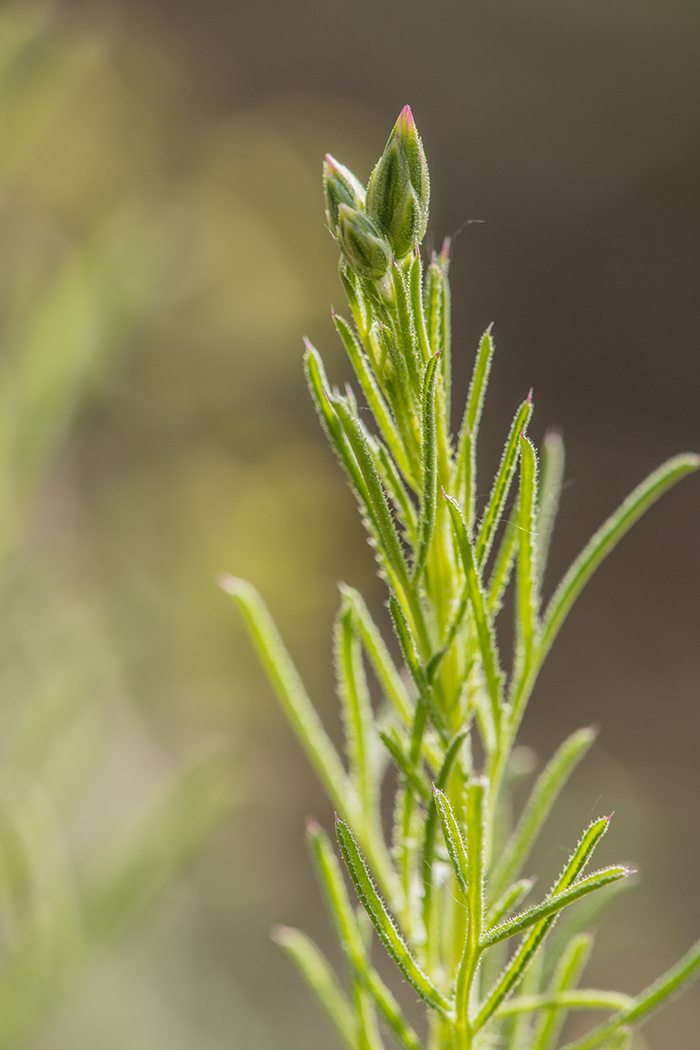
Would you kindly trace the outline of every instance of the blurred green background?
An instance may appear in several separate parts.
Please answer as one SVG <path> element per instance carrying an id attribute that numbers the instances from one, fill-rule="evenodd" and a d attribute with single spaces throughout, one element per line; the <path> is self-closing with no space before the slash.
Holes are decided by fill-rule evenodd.
<path id="1" fill-rule="evenodd" d="M 498 354 L 485 423 L 485 456 L 494 464 L 515 403 L 534 385 L 536 440 L 550 423 L 562 426 L 568 449 L 567 487 L 552 567 L 553 581 L 618 499 L 668 454 L 700 447 L 700 63 L 700 8 L 691 0 L 451 0 L 330 4 L 312 0 L 155 0 L 43 4 L 0 4 L 0 459 L 1 655 L 0 858 L 33 857 L 45 880 L 0 878 L 0 903 L 20 924 L 1 931 L 0 1001 L 21 1001 L 16 1029 L 0 1024 L 0 1046 L 56 1050 L 308 1050 L 336 1045 L 331 1031 L 267 931 L 276 920 L 304 927 L 327 946 L 329 936 L 302 843 L 304 817 L 331 815 L 250 653 L 234 610 L 214 582 L 222 570 L 246 576 L 262 591 L 330 728 L 336 731 L 329 646 L 339 578 L 361 589 L 381 617 L 382 590 L 340 470 L 326 448 L 302 381 L 302 333 L 321 347 L 335 381 L 348 377 L 327 308 L 342 303 L 334 244 L 324 227 L 319 165 L 328 150 L 366 179 L 401 105 L 411 103 L 424 139 L 435 187 L 429 242 L 459 230 L 453 264 L 456 386 L 465 392 L 477 337 L 494 320 Z M 602 928 L 589 976 L 636 992 L 700 935 L 700 767 L 697 759 L 700 730 L 700 485 L 692 479 L 653 509 L 591 584 L 555 647 L 526 722 L 523 739 L 543 758 L 577 725 L 598 723 L 603 736 L 559 807 L 538 857 L 543 883 L 588 817 L 615 810 L 609 859 L 634 861 L 643 877 Z M 13 961 L 51 940 L 42 916 L 62 873 L 93 901 L 102 876 L 132 854 L 143 859 L 106 921 L 78 937 L 59 904 L 55 954 L 33 983 Z M 698 1041 L 700 994 L 696 989 L 650 1024 L 638 1046 L 686 1050 Z M 129 836 L 167 784 L 176 784 L 173 820 L 145 826 L 151 849 L 129 854 Z M 116 937 L 167 882 L 159 906 L 127 936 Z M 170 876 L 193 851 L 199 857 L 177 881 Z M 52 811 L 50 835 L 32 808 Z M 194 761 L 196 788 L 178 780 Z"/>

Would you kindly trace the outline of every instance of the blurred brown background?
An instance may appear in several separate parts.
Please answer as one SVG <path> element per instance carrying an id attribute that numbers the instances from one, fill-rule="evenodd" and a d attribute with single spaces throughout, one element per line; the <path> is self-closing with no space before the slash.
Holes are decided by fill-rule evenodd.
<path id="1" fill-rule="evenodd" d="M 57 238 L 78 242 L 120 215 L 128 232 L 114 272 L 127 285 L 146 273 L 154 289 L 92 373 L 39 500 L 33 536 L 53 568 L 42 569 L 40 591 L 58 576 L 97 607 L 111 662 L 149 752 L 133 761 L 132 793 L 157 755 L 176 756 L 193 740 L 233 739 L 241 788 L 236 815 L 146 928 L 93 971 L 37 1039 L 37 1049 L 297 1050 L 335 1046 L 334 1036 L 267 932 L 275 920 L 305 927 L 325 943 L 329 935 L 301 842 L 305 815 L 330 813 L 256 665 L 230 603 L 214 585 L 221 569 L 247 576 L 262 590 L 327 721 L 334 726 L 329 641 L 338 578 L 361 588 L 379 611 L 383 597 L 340 470 L 326 450 L 301 375 L 301 334 L 308 334 L 325 354 L 335 380 L 348 377 L 327 308 L 341 303 L 333 243 L 324 227 L 319 165 L 328 150 L 366 179 L 401 105 L 411 103 L 428 154 L 434 193 L 428 242 L 456 232 L 453 275 L 456 386 L 463 396 L 479 333 L 494 320 L 498 356 L 485 417 L 484 444 L 493 467 L 515 405 L 534 386 L 536 441 L 550 423 L 562 427 L 568 450 L 567 484 L 551 569 L 553 582 L 597 525 L 645 474 L 674 452 L 700 449 L 700 7 L 692 0 L 436 0 L 432 3 L 298 0 L 111 0 L 103 3 L 62 2 L 43 44 L 46 60 L 75 36 L 94 43 L 96 57 L 64 110 L 54 114 L 21 171 L 18 192 L 30 224 L 46 214 Z M 700 935 L 700 637 L 700 485 L 696 476 L 663 499 L 604 566 L 571 615 L 537 689 L 522 737 L 543 758 L 579 724 L 599 724 L 602 737 L 556 813 L 539 858 L 543 879 L 590 816 L 617 811 L 606 846 L 610 859 L 633 860 L 643 877 L 603 927 L 589 977 L 636 992 Z M 698 1044 L 700 993 L 697 989 L 650 1023 L 639 1046 L 686 1050 Z"/>

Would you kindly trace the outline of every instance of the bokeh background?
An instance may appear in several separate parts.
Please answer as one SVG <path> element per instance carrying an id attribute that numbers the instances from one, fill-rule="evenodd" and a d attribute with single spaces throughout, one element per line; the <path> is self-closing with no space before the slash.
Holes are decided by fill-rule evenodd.
<path id="1" fill-rule="evenodd" d="M 453 269 L 456 386 L 464 394 L 478 336 L 494 320 L 497 358 L 484 425 L 484 454 L 493 467 L 515 405 L 534 386 L 536 441 L 550 423 L 562 428 L 568 449 L 567 483 L 551 567 L 553 582 L 597 525 L 641 478 L 671 453 L 700 449 L 700 7 L 692 0 L 347 0 L 342 4 L 305 0 L 115 0 L 46 4 L 0 4 L 0 211 L 2 571 L 0 669 L 5 767 L 33 777 L 56 807 L 69 854 L 86 869 L 193 755 L 221 754 L 234 786 L 192 819 L 216 830 L 178 881 L 165 863 L 159 904 L 128 934 L 104 939 L 7 1046 L 51 1050 L 326 1050 L 336 1038 L 267 932 L 275 920 L 305 927 L 325 945 L 330 937 L 301 841 L 307 814 L 328 820 L 330 812 L 257 667 L 233 608 L 214 581 L 224 569 L 250 578 L 265 596 L 330 729 L 336 731 L 329 643 L 339 578 L 361 589 L 381 618 L 383 595 L 349 495 L 310 406 L 301 373 L 301 333 L 321 347 L 334 380 L 349 377 L 327 309 L 342 302 L 334 245 L 324 226 L 319 165 L 328 150 L 366 179 L 401 106 L 410 102 L 426 145 L 434 191 L 429 243 L 456 232 Z M 700 542 L 700 483 L 685 481 L 649 513 L 589 585 L 548 660 L 522 738 L 543 759 L 579 724 L 599 724 L 602 736 L 559 805 L 536 860 L 544 880 L 590 816 L 616 810 L 606 856 L 640 867 L 639 883 L 602 926 L 589 978 L 636 992 L 700 937 Z M 652 1021 L 634 1047 L 690 1050 L 700 1027 L 698 988 Z"/>

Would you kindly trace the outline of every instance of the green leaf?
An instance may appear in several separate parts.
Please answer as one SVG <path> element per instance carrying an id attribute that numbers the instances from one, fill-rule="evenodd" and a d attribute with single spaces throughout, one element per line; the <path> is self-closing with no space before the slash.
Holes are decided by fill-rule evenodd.
<path id="1" fill-rule="evenodd" d="M 393 504 L 396 515 L 404 530 L 407 541 L 414 548 L 418 541 L 418 519 L 415 506 L 404 485 L 396 465 L 390 453 L 382 442 L 377 438 L 368 434 L 371 449 L 376 457 L 378 470 L 383 484 Z"/>
<path id="2" fill-rule="evenodd" d="M 487 589 L 488 599 L 488 610 L 492 618 L 496 617 L 502 606 L 503 596 L 510 580 L 512 569 L 518 549 L 520 505 L 516 500 L 500 543 Z"/>
<path id="3" fill-rule="evenodd" d="M 344 399 L 334 396 L 331 401 L 340 419 L 346 436 L 356 457 L 370 496 L 374 516 L 379 531 L 380 545 L 384 565 L 393 589 L 410 611 L 421 645 L 429 645 L 422 609 L 413 592 L 401 543 L 381 481 L 367 436 L 361 423 L 350 411 Z"/>
<path id="4" fill-rule="evenodd" d="M 523 931 L 547 916 L 556 914 L 564 908 L 590 893 L 631 874 L 630 870 L 622 866 L 613 866 L 599 871 L 576 881 L 563 891 L 549 896 L 541 903 L 489 930 L 482 940 L 481 945 L 484 949 Z"/>
<path id="5" fill-rule="evenodd" d="M 466 528 L 457 504 L 450 496 L 444 494 L 447 501 L 457 545 L 462 558 L 471 607 L 474 619 L 487 689 L 489 695 L 494 723 L 498 731 L 501 718 L 501 693 L 502 673 L 499 666 L 498 652 L 492 624 L 486 608 L 486 602 L 478 572 L 475 553 L 469 540 Z"/>
<path id="6" fill-rule="evenodd" d="M 325 1009 L 345 1043 L 353 1050 L 361 1050 L 357 1030 L 357 1023 L 351 1006 L 326 959 L 311 939 L 298 930 L 278 925 L 272 932 L 273 939 L 286 951 L 296 964 L 302 975 Z"/>
<path id="7" fill-rule="evenodd" d="M 630 1007 L 620 1012 L 608 1022 L 600 1026 L 586 1036 L 566 1045 L 565 1050 L 598 1050 L 615 1031 L 622 1026 L 631 1026 L 646 1020 L 651 1013 L 673 996 L 677 994 L 691 981 L 697 977 L 700 970 L 700 941 L 698 941 L 680 961 L 665 974 L 634 999 Z"/>
<path id="8" fill-rule="evenodd" d="M 358 798 L 333 745 L 328 737 L 303 685 L 298 673 L 260 596 L 250 583 L 232 576 L 226 576 L 220 581 L 223 589 L 233 596 L 242 612 L 251 639 L 258 653 L 260 660 L 290 722 L 336 808 L 352 820 L 358 817 Z"/>
<path id="9" fill-rule="evenodd" d="M 547 955 L 543 972 L 550 978 L 554 972 L 556 963 L 567 950 L 569 944 L 579 936 L 584 934 L 595 924 L 606 909 L 620 896 L 634 885 L 635 879 L 632 877 L 609 885 L 603 888 L 596 894 L 584 898 L 562 916 L 549 939 Z"/>
<path id="10" fill-rule="evenodd" d="M 344 599 L 353 606 L 364 648 L 376 677 L 386 697 L 393 705 L 404 723 L 409 724 L 413 721 L 414 705 L 394 664 L 379 631 L 373 621 L 362 597 L 358 591 L 344 584 L 340 584 L 339 588 Z"/>
<path id="11" fill-rule="evenodd" d="M 412 390 L 416 400 L 420 397 L 422 365 L 418 342 L 418 335 L 411 306 L 409 280 L 399 265 L 395 261 L 390 268 L 390 274 L 395 297 L 394 317 L 402 355 L 406 363 L 407 371 Z"/>
<path id="12" fill-rule="evenodd" d="M 353 492 L 359 503 L 369 532 L 373 540 L 378 543 L 379 531 L 379 524 L 375 516 L 369 492 L 355 455 L 337 416 L 330 403 L 330 390 L 320 356 L 311 343 L 306 339 L 304 361 L 309 388 L 321 423 L 329 441 L 345 469 Z"/>
<path id="13" fill-rule="evenodd" d="M 462 836 L 462 832 L 449 800 L 443 792 L 436 787 L 434 791 L 434 795 L 437 812 L 442 828 L 448 853 L 456 877 L 465 898 L 469 895 L 469 865 L 466 845 Z"/>
<path id="14" fill-rule="evenodd" d="M 418 580 L 426 564 L 435 527 L 437 488 L 437 451 L 435 405 L 436 382 L 439 374 L 438 368 L 439 352 L 427 362 L 423 381 L 422 400 L 422 470 L 421 503 L 419 530 L 419 543 L 412 571 L 413 579 Z"/>
<path id="15" fill-rule="evenodd" d="M 449 739 L 447 723 L 444 715 L 437 704 L 432 688 L 420 664 L 411 632 L 402 608 L 396 598 L 392 595 L 389 602 L 389 609 L 400 646 L 410 674 L 418 690 L 420 699 L 425 705 L 435 728 L 444 742 Z"/>
<path id="16" fill-rule="evenodd" d="M 458 441 L 457 455 L 455 463 L 456 477 L 454 486 L 460 506 L 465 506 L 465 517 L 469 538 L 473 536 L 475 517 L 476 485 L 476 443 L 494 350 L 490 325 L 481 339 L 474 366 Z"/>
<path id="17" fill-rule="evenodd" d="M 556 914 L 540 920 L 522 940 L 493 989 L 489 993 L 473 1025 L 475 1031 L 482 1027 L 506 998 L 510 995 L 521 980 L 556 919 Z M 591 823 L 586 830 L 574 852 L 555 883 L 549 896 L 561 893 L 568 889 L 580 874 L 600 839 L 605 834 L 611 818 L 604 817 Z"/>
<path id="18" fill-rule="evenodd" d="M 423 269 L 421 257 L 418 252 L 411 264 L 409 276 L 411 304 L 412 313 L 422 359 L 427 362 L 433 354 L 439 352 L 441 348 L 437 347 L 432 352 L 429 342 L 424 310 L 422 289 L 423 279 Z"/>
<path id="19" fill-rule="evenodd" d="M 368 342 L 368 336 L 372 321 L 372 313 L 371 304 L 363 293 L 360 279 L 345 262 L 341 253 L 338 266 L 339 276 L 352 312 L 353 318 L 364 347 L 367 348 Z M 373 369 L 376 362 L 371 361 Z"/>
<path id="20" fill-rule="evenodd" d="M 336 830 L 340 848 L 355 889 L 373 923 L 375 930 L 399 968 L 421 997 L 431 1006 L 447 1015 L 451 1014 L 451 1005 L 433 985 L 414 959 L 399 932 L 395 922 L 378 894 L 351 830 L 340 818 L 336 818 Z"/>
<path id="21" fill-rule="evenodd" d="M 433 864 L 438 817 L 435 795 L 433 792 L 425 823 L 422 867 L 423 875 L 423 920 L 426 931 L 430 931 L 430 915 L 432 902 Z M 456 761 L 460 750 L 468 734 L 469 729 L 463 729 L 453 737 L 446 751 L 442 766 L 435 782 L 435 788 L 442 792 L 446 790 Z"/>
<path id="22" fill-rule="evenodd" d="M 393 758 L 397 766 L 411 784 L 414 790 L 424 802 L 429 803 L 431 795 L 430 789 L 421 771 L 404 752 L 396 735 L 385 731 L 380 731 L 379 736 L 381 740 L 385 745 Z"/>
<path id="23" fill-rule="evenodd" d="M 517 878 L 555 802 L 571 774 L 595 740 L 596 734 L 593 729 L 585 728 L 575 732 L 562 744 L 538 778 L 514 831 L 508 840 L 489 881 L 490 892 L 495 896 L 501 895 L 508 884 Z"/>
<path id="24" fill-rule="evenodd" d="M 557 995 L 565 992 L 569 992 L 577 986 L 587 962 L 593 945 L 593 937 L 589 933 L 573 937 L 558 962 L 551 981 L 547 990 L 550 995 Z M 567 1010 L 562 1006 L 542 1011 L 534 1030 L 531 1050 L 554 1050 L 567 1016 Z"/>
<path id="25" fill-rule="evenodd" d="M 343 599 L 336 622 L 334 634 L 335 665 L 347 744 L 346 751 L 350 767 L 350 775 L 365 817 L 374 810 L 377 800 L 377 739 L 372 707 L 363 665 L 359 638 L 355 620 L 354 607 Z"/>
<path id="26" fill-rule="evenodd" d="M 390 411 L 380 390 L 366 356 L 347 321 L 339 315 L 333 313 L 333 319 L 368 404 L 383 436 L 403 475 L 414 490 L 418 490 L 414 470 L 409 462 L 401 439 Z"/>
<path id="27" fill-rule="evenodd" d="M 541 1010 L 545 1008 L 558 1008 L 588 1010 L 617 1010 L 628 1007 L 632 997 L 619 993 L 589 989 L 565 991 L 554 994 L 548 993 L 512 999 L 508 1003 L 501 1006 L 497 1012 L 497 1016 L 506 1016 L 526 1012 L 532 1012 Z"/>
<path id="28" fill-rule="evenodd" d="M 630 494 L 620 507 L 598 530 L 572 565 L 562 580 L 550 602 L 543 620 L 543 627 L 540 645 L 540 659 L 544 658 L 551 646 L 571 607 L 583 588 L 600 564 L 632 526 L 659 497 L 682 478 L 700 467 L 700 456 L 689 454 L 673 457 L 656 470 Z"/>
<path id="29" fill-rule="evenodd" d="M 520 880 L 512 884 L 494 903 L 489 909 L 486 922 L 487 928 L 490 929 L 498 924 L 507 913 L 517 907 L 529 894 L 536 881 L 532 878 Z"/>
<path id="30" fill-rule="evenodd" d="M 482 948 L 481 942 L 483 926 L 484 896 L 484 858 L 486 833 L 485 824 L 485 801 L 488 795 L 489 783 L 485 778 L 475 778 L 468 783 L 466 805 L 466 825 L 467 839 L 465 860 L 468 860 L 466 873 L 467 923 L 467 935 L 465 949 L 458 971 L 455 994 L 457 1039 L 462 1041 L 462 1045 L 468 1045 L 465 1039 L 466 1033 L 471 1031 L 469 1012 L 473 981 L 476 973 Z"/>
<path id="31" fill-rule="evenodd" d="M 542 451 L 542 460 L 541 479 L 536 526 L 537 544 L 537 555 L 535 567 L 535 576 L 541 586 L 545 571 L 564 478 L 565 460 L 564 442 L 558 430 L 550 429 L 545 434 Z"/>
<path id="32" fill-rule="evenodd" d="M 353 970 L 362 981 L 377 1005 L 403 1050 L 422 1050 L 420 1040 L 405 1018 L 393 995 L 371 965 L 356 918 L 349 900 L 341 872 L 327 836 L 317 824 L 311 822 L 308 827 L 307 836 L 317 875 L 342 948 Z"/>
<path id="33" fill-rule="evenodd" d="M 498 526 L 500 522 L 516 468 L 520 447 L 520 437 L 524 435 L 532 413 L 533 407 L 530 395 L 519 407 L 514 418 L 479 530 L 475 550 L 476 565 L 481 569 L 488 558 Z"/>
<path id="34" fill-rule="evenodd" d="M 531 666 L 534 646 L 538 631 L 538 620 L 539 604 L 535 570 L 537 555 L 536 525 L 538 464 L 534 446 L 528 438 L 520 436 L 520 485 L 518 531 L 517 606 L 517 662 L 520 666 L 519 674 L 525 674 Z"/>

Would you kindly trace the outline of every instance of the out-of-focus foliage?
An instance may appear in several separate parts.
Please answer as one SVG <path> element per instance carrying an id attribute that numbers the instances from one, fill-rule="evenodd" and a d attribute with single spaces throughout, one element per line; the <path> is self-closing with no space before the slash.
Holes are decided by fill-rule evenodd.
<path id="1" fill-rule="evenodd" d="M 197 878 L 167 895 L 168 905 L 148 930 L 105 957 L 95 950 L 132 925 L 209 836 L 242 788 L 239 773 L 232 780 L 231 731 L 267 718 L 256 702 L 263 692 L 250 660 L 237 669 L 247 703 L 231 695 L 231 672 L 240 660 L 228 608 L 214 582 L 218 570 L 231 564 L 259 581 L 301 652 L 309 652 L 335 599 L 332 576 L 339 560 L 354 564 L 357 534 L 340 478 L 317 444 L 313 420 L 280 448 L 303 387 L 297 375 L 299 332 L 319 325 L 316 309 L 335 289 L 326 276 L 332 249 L 317 198 L 317 156 L 329 141 L 364 167 L 365 114 L 292 100 L 252 112 L 217 115 L 186 54 L 154 37 L 140 21 L 48 4 L 18 2 L 0 7 L 0 689 L 0 1048 L 121 1046 L 193 1050 L 274 1041 L 275 1019 L 259 1020 L 258 1004 L 235 986 L 226 956 L 244 950 L 226 935 L 235 904 L 253 914 L 270 880 L 252 869 L 241 882 L 227 850 L 248 833 L 245 824 L 219 839 L 218 858 L 200 862 Z M 285 770 L 275 770 L 257 801 L 266 820 Z M 256 773 L 245 768 L 249 791 L 256 794 Z M 250 958 L 251 977 L 264 959 Z"/>
<path id="2" fill-rule="evenodd" d="M 199 752 L 173 773 L 165 756 L 142 756 L 141 785 L 133 785 L 138 762 L 123 783 L 104 784 L 106 743 L 114 744 L 114 719 L 130 717 L 119 657 L 106 626 L 105 608 L 76 519 L 77 505 L 63 448 L 80 405 L 93 393 L 168 284 L 173 204 L 167 193 L 157 195 L 130 158 L 124 121 L 121 141 L 111 143 L 126 101 L 109 63 L 107 34 L 60 22 L 47 6 L 17 3 L 0 10 L 0 234 L 0 685 L 2 689 L 0 769 L 0 1047 L 26 1046 L 52 1006 L 101 945 L 132 924 L 202 844 L 232 804 L 231 761 L 222 747 Z M 122 742 L 120 763 L 133 760 Z"/>

